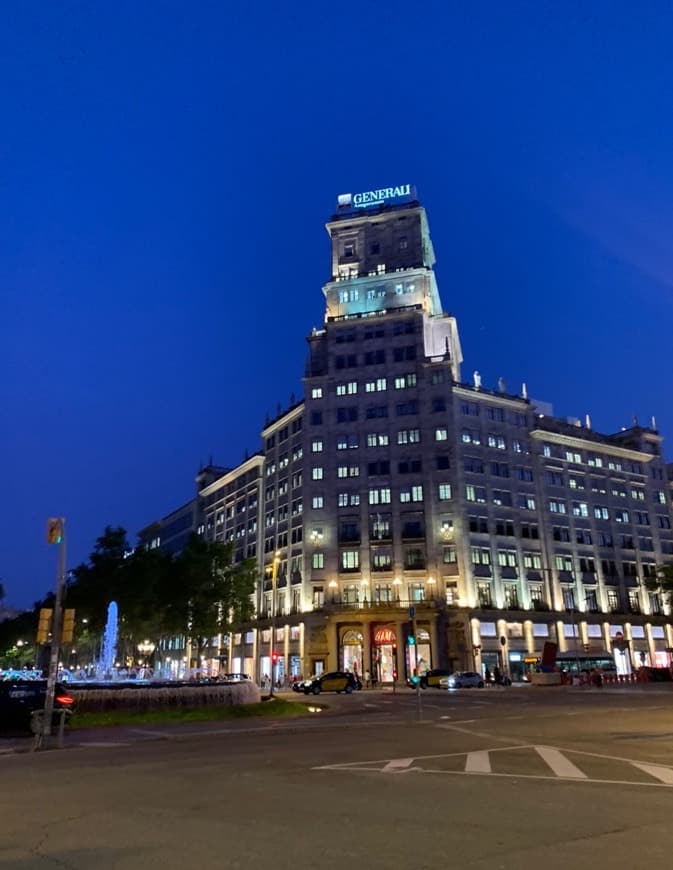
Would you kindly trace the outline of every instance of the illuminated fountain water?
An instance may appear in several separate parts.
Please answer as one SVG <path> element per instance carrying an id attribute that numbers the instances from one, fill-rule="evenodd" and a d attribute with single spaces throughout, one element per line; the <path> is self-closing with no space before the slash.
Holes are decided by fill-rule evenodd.
<path id="1" fill-rule="evenodd" d="M 111 601 L 108 606 L 107 619 L 103 641 L 102 652 L 101 656 L 96 665 L 96 675 L 99 680 L 109 680 L 113 679 L 115 673 L 114 668 L 117 649 L 118 625 L 118 609 L 116 601 Z"/>

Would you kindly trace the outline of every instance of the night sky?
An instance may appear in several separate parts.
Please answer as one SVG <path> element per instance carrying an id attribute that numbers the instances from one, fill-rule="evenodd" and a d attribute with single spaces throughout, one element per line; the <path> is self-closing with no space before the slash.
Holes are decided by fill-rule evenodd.
<path id="1" fill-rule="evenodd" d="M 526 381 L 530 396 L 551 401 L 558 416 L 591 414 L 594 428 L 609 433 L 655 415 L 673 459 L 673 405 L 670 391 L 673 254 L 673 14 L 668 3 L 396 2 L 66 2 L 5 5 L 0 33 L 0 485 L 1 499 L 0 574 L 13 606 L 28 606 L 54 585 L 57 551 L 44 543 L 47 516 L 67 516 L 70 567 L 83 561 L 106 524 L 125 526 L 133 543 L 138 529 L 189 500 L 200 463 L 233 466 L 259 447 L 264 417 L 300 394 L 308 334 L 323 318 L 322 284 L 330 277 L 329 244 L 324 224 L 333 212 L 337 194 L 412 182 L 428 212 L 444 309 L 457 315 L 465 358 L 464 381 L 478 368 L 487 387 L 502 376 L 513 393 Z"/>

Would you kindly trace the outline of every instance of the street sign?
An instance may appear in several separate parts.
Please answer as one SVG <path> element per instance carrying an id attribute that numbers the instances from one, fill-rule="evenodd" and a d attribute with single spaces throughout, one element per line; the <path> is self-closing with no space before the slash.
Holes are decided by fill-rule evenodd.
<path id="1" fill-rule="evenodd" d="M 415 616 L 415 609 L 412 605 L 409 609 L 409 617 L 413 619 Z"/>

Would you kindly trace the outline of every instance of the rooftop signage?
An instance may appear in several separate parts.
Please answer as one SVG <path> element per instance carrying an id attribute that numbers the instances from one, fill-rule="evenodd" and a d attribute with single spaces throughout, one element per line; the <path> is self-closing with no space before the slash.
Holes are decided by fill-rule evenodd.
<path id="1" fill-rule="evenodd" d="M 415 187 L 409 184 L 406 184 L 397 186 L 361 192 L 354 194 L 340 194 L 337 201 L 339 209 L 350 208 L 364 208 L 379 205 L 401 199 L 406 199 L 415 198 L 416 194 Z"/>

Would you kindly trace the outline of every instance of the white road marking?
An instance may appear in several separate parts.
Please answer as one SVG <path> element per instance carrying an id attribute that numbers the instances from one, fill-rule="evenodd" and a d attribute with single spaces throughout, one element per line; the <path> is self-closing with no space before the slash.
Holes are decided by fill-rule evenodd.
<path id="1" fill-rule="evenodd" d="M 637 768 L 668 785 L 673 785 L 673 769 L 656 765 L 633 761 L 632 764 Z"/>
<path id="2" fill-rule="evenodd" d="M 411 758 L 403 758 L 393 759 L 383 768 L 383 772 L 399 772 L 410 766 L 414 760 L 412 756 Z"/>
<path id="3" fill-rule="evenodd" d="M 475 751 L 467 754 L 465 768 L 465 772 L 472 773 L 491 773 L 491 768 L 489 752 L 487 751 Z"/>
<path id="4" fill-rule="evenodd" d="M 550 747 L 536 746 L 535 748 L 537 752 L 558 777 L 581 779 L 587 779 L 587 776 L 558 750 Z"/>

